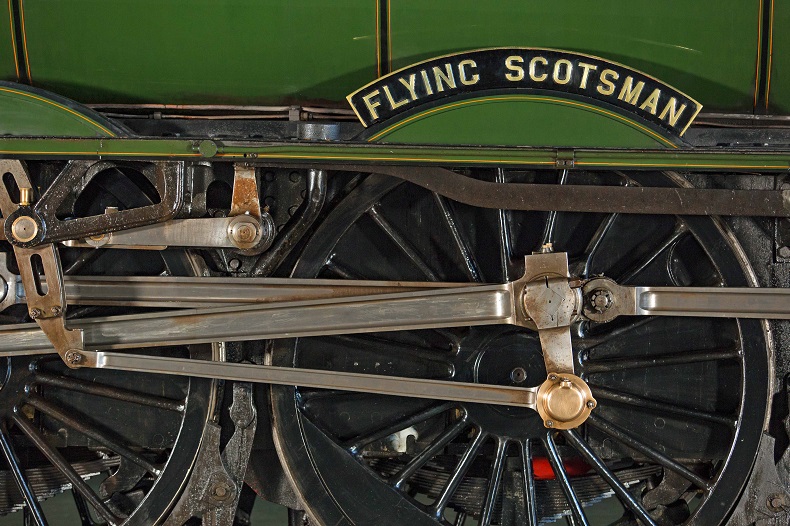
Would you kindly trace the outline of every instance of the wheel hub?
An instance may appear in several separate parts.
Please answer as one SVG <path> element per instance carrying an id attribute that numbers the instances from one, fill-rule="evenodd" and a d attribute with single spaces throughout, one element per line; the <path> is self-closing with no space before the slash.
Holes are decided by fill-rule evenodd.
<path id="1" fill-rule="evenodd" d="M 523 330 L 495 327 L 474 329 L 461 343 L 455 362 L 456 378 L 460 381 L 469 381 L 482 384 L 528 388 L 541 384 L 546 378 L 547 374 L 539 341 L 536 334 Z M 472 421 L 478 422 L 491 433 L 496 435 L 523 438 L 536 438 L 545 432 L 542 419 L 535 411 L 526 408 L 477 404 L 467 404 L 466 408 Z"/>

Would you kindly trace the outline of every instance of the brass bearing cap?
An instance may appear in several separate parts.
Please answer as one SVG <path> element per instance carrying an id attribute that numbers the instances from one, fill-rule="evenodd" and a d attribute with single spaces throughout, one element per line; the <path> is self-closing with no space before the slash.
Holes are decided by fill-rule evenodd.
<path id="1" fill-rule="evenodd" d="M 548 377 L 538 389 L 536 408 L 543 421 L 545 427 L 553 429 L 572 429 L 584 423 L 597 404 L 587 383 L 576 375 L 561 373 L 549 373 Z"/>
<path id="2" fill-rule="evenodd" d="M 38 225 L 32 217 L 22 215 L 13 220 L 11 227 L 11 232 L 14 239 L 19 242 L 25 243 L 33 240 L 38 234 L 39 230 Z"/>

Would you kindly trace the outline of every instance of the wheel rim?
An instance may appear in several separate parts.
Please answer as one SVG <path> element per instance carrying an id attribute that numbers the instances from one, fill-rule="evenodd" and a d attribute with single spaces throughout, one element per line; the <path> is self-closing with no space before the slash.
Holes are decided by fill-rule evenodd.
<path id="1" fill-rule="evenodd" d="M 454 518 L 448 510 L 481 518 L 483 523 L 524 523 L 534 513 L 540 523 L 581 502 L 596 501 L 595 476 L 575 472 L 572 464 L 581 457 L 572 437 L 554 438 L 530 413 L 460 404 L 439 409 L 425 402 L 274 386 L 272 394 L 276 443 L 288 472 L 311 512 L 321 523 L 402 523 L 406 520 L 429 524 Z M 645 497 L 638 503 L 673 523 L 696 522 L 711 524 L 722 522 L 741 491 L 757 447 L 768 400 L 768 356 L 764 328 L 759 321 L 666 318 L 654 320 L 625 319 L 616 325 L 575 327 L 574 346 L 581 375 L 589 381 L 599 405 L 594 420 L 578 431 L 594 453 Z M 570 256 L 574 273 L 586 277 L 602 272 L 626 284 L 751 285 L 749 269 L 732 239 L 712 218 L 657 218 L 483 211 L 452 205 L 437 196 L 373 175 L 354 190 L 328 217 L 306 247 L 292 275 L 381 279 L 503 280 L 518 277 L 518 258 L 549 240 Z M 447 341 L 458 340 L 449 352 L 437 332 L 301 340 L 274 343 L 273 364 L 532 386 L 545 374 L 534 334 L 508 328 L 450 331 Z M 537 494 L 518 510 L 505 510 L 519 500 L 517 483 L 506 479 L 543 469 L 564 461 L 572 494 L 560 480 L 537 480 L 531 485 Z M 393 420 L 429 439 L 401 455 L 381 456 L 381 433 L 395 433 Z M 608 175 L 575 175 L 578 183 L 675 185 L 678 178 L 667 174 Z M 647 493 L 664 473 L 675 473 L 666 466 L 710 482 L 711 489 L 696 498 L 694 485 L 667 474 L 664 486 L 681 492 L 674 502 L 659 502 L 658 492 Z M 450 471 L 433 457 L 414 472 L 422 447 L 446 453 L 445 442 L 459 450 L 449 458 Z M 623 427 L 648 452 L 677 459 L 677 465 L 659 462 L 624 446 Z M 552 174 L 500 174 L 495 177 L 554 183 Z M 523 368 L 528 379 L 516 383 L 508 375 Z M 618 468 L 616 461 L 630 458 L 632 463 Z M 663 364 L 648 366 L 647 361 L 658 358 Z"/>
<path id="2" fill-rule="evenodd" d="M 21 470 L 37 497 L 44 498 L 69 487 L 64 466 L 47 459 L 45 451 L 54 451 L 81 475 L 93 474 L 103 477 L 96 502 L 75 494 L 78 510 L 85 523 L 88 512 L 106 520 L 114 515 L 108 522 L 130 526 L 156 523 L 164 517 L 182 490 L 194 464 L 207 420 L 213 418 L 218 386 L 213 380 L 67 368 L 56 355 L 17 357 L 5 361 L 6 380 L 0 389 L 0 419 L 10 450 L 5 452 L 7 467 L 10 453 L 20 461 Z M 96 275 L 199 275 L 199 261 L 180 251 L 149 252 L 89 250 L 62 250 L 61 259 L 66 273 Z M 101 177 L 97 177 L 75 201 L 74 208 L 86 216 L 101 213 L 110 206 L 126 209 L 150 204 L 150 196 L 119 169 L 111 168 Z M 218 359 L 216 345 L 137 350 L 198 359 Z M 5 484 L 11 491 L 4 511 L 21 508 L 20 487 L 13 487 L 12 473 L 5 471 Z M 96 307 L 72 307 L 67 314 L 69 318 L 95 315 Z M 24 319 L 25 306 L 14 306 L 6 312 L 6 322 Z M 102 307 L 102 313 L 125 310 Z"/>

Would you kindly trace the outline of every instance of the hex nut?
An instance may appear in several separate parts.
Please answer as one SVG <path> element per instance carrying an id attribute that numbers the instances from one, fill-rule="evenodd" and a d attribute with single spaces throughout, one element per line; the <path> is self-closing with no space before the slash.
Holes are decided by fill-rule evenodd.
<path id="1" fill-rule="evenodd" d="M 790 246 L 783 246 L 778 249 L 778 255 L 783 258 L 790 258 Z"/>

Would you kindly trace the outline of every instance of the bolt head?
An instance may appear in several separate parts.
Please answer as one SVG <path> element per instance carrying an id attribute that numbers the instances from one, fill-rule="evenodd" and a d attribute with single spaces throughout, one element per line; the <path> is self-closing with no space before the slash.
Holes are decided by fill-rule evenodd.
<path id="1" fill-rule="evenodd" d="M 778 251 L 778 255 L 783 258 L 790 258 L 790 246 L 781 246 Z"/>
<path id="2" fill-rule="evenodd" d="M 592 409 L 596 407 L 596 403 L 594 400 L 590 400 L 586 402 L 586 407 L 590 409 Z"/>
<path id="3" fill-rule="evenodd" d="M 768 497 L 767 502 L 767 506 L 772 510 L 776 511 L 780 511 L 784 509 L 787 505 L 785 495 L 781 494 L 775 494 Z"/>
<path id="4" fill-rule="evenodd" d="M 82 362 L 84 356 L 78 351 L 74 350 L 70 350 L 66 352 L 65 357 L 66 362 L 70 365 L 76 365 Z"/>
<path id="5" fill-rule="evenodd" d="M 43 315 L 43 311 L 42 310 L 37 308 L 32 308 L 29 313 L 31 318 L 33 319 L 37 319 L 41 317 Z"/>
<path id="6" fill-rule="evenodd" d="M 511 380 L 515 383 L 521 383 L 525 381 L 527 377 L 527 373 L 525 369 L 521 367 L 516 367 L 511 371 L 510 376 Z"/>
<path id="7" fill-rule="evenodd" d="M 555 374 L 550 374 L 548 378 L 551 381 L 556 381 L 557 379 L 557 375 Z"/>
<path id="8" fill-rule="evenodd" d="M 60 306 L 54 306 L 51 308 L 51 312 L 53 316 L 57 317 L 61 315 L 62 311 L 62 310 Z"/>
<path id="9" fill-rule="evenodd" d="M 554 422 L 550 420 L 546 420 L 548 421 L 545 421 L 545 426 L 548 428 L 552 428 L 554 426 Z"/>

